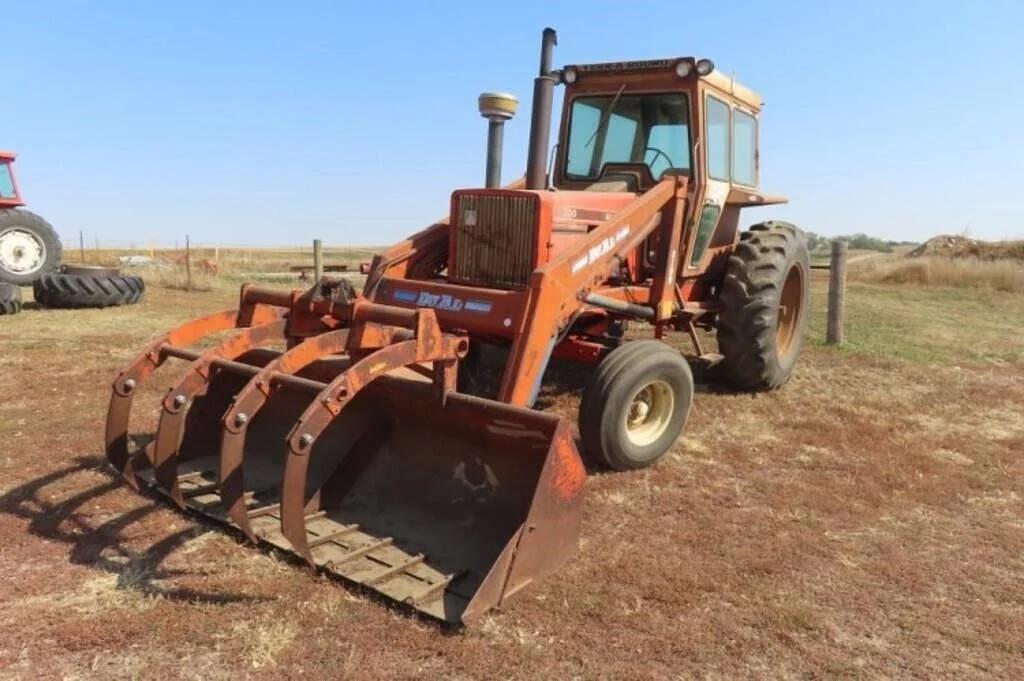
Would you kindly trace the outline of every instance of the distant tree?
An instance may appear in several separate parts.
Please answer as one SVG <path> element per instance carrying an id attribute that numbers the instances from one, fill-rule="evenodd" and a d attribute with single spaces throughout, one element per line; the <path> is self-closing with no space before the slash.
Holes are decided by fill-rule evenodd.
<path id="1" fill-rule="evenodd" d="M 849 249 L 872 250 L 888 253 L 892 251 L 894 246 L 909 245 L 917 245 L 912 242 L 886 240 L 861 233 L 850 235 L 831 237 L 824 236 L 811 232 L 805 232 L 808 250 L 812 252 L 829 251 L 831 242 L 838 239 L 847 241 Z"/>

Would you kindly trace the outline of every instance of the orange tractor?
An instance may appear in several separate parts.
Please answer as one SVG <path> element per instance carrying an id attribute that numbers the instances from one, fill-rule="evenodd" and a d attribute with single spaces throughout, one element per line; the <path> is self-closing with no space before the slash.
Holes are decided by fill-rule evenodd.
<path id="1" fill-rule="evenodd" d="M 685 58 L 551 67 L 555 33 L 546 29 L 535 87 L 526 177 L 500 188 L 502 124 L 516 112 L 510 95 L 481 95 L 480 112 L 490 120 L 486 187 L 454 191 L 448 216 L 375 257 L 361 295 L 343 282 L 326 279 L 307 291 L 286 292 L 244 285 L 238 308 L 194 320 L 153 341 L 115 380 L 106 429 L 107 456 L 130 484 L 155 486 L 180 505 L 224 521 L 251 539 L 295 554 L 326 572 L 441 620 L 468 623 L 562 565 L 577 551 L 586 471 L 581 457 L 619 471 L 653 465 L 675 443 L 687 420 L 695 389 L 688 359 L 660 339 L 679 331 L 691 339 L 697 356 L 703 356 L 698 329 L 717 330 L 721 373 L 740 389 L 765 390 L 783 385 L 793 370 L 806 324 L 808 264 L 803 235 L 789 223 L 762 223 L 740 233 L 739 209 L 783 202 L 758 190 L 757 127 L 761 98 L 702 59 Z M 532 409 L 547 368 L 554 359 L 595 365 L 579 411 L 579 442 L 567 419 Z M 188 364 L 163 398 L 154 436 L 128 435 L 132 400 L 152 373 L 172 357 Z M 479 348 L 498 345 L 509 351 L 496 397 L 469 394 L 459 377 L 479 368 Z M 550 171 L 547 166 L 554 86 L 565 85 L 559 138 Z M 655 339 L 626 341 L 622 329 L 627 322 L 650 325 Z"/>

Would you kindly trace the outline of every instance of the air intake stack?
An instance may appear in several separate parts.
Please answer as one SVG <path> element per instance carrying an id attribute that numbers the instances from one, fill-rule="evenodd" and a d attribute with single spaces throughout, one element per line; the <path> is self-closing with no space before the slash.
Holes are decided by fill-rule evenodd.
<path id="1" fill-rule="evenodd" d="M 503 150 L 503 139 L 504 123 L 515 115 L 518 105 L 518 100 L 514 95 L 497 92 L 485 92 L 478 97 L 478 105 L 480 114 L 489 120 L 486 167 L 486 176 L 485 187 L 490 188 L 499 188 L 501 184 L 501 174 Z"/>

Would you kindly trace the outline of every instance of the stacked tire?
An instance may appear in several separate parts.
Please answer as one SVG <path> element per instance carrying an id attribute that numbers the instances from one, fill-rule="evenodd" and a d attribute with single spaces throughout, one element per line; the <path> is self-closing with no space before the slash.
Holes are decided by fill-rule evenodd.
<path id="1" fill-rule="evenodd" d="M 136 304 L 143 298 L 145 288 L 143 280 L 136 276 L 122 276 L 117 268 L 60 265 L 62 250 L 60 241 L 54 229 L 41 217 L 23 209 L 0 209 L 0 315 L 16 314 L 22 307 L 21 286 L 32 286 L 36 302 L 44 307 L 57 308 L 100 308 Z"/>
<path id="2" fill-rule="evenodd" d="M 64 266 L 59 273 L 42 275 L 33 285 L 35 300 L 41 305 L 51 308 L 100 308 L 136 304 L 143 298 L 145 288 L 144 281 L 138 276 L 122 276 L 117 269 L 79 266 Z"/>

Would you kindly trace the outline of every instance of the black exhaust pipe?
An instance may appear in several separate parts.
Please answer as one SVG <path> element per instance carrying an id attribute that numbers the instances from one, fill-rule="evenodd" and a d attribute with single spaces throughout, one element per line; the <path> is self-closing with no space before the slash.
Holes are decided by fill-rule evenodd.
<path id="1" fill-rule="evenodd" d="M 553 101 L 554 86 L 558 83 L 558 77 L 552 68 L 553 47 L 558 43 L 556 30 L 546 27 L 543 32 L 539 74 L 534 83 L 530 136 L 526 176 L 526 189 L 542 190 L 547 188 L 547 160 Z"/>

